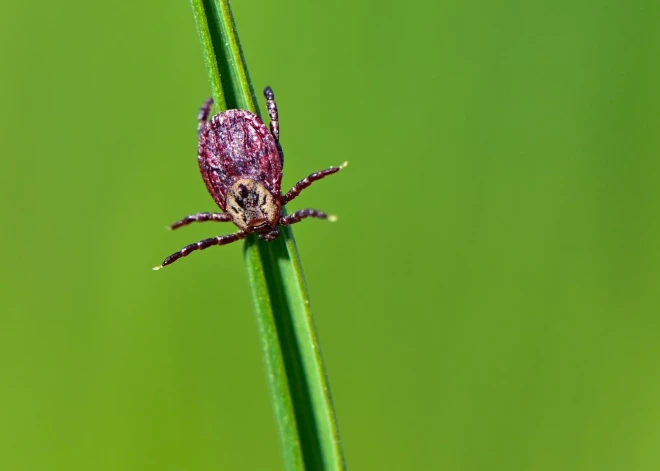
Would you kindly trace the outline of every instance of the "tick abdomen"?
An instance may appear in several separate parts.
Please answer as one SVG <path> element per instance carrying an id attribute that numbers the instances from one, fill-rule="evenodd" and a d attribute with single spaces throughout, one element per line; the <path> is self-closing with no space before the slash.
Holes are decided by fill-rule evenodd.
<path id="1" fill-rule="evenodd" d="M 220 207 L 224 210 L 226 194 L 237 179 L 245 178 L 261 182 L 272 194 L 281 192 L 281 159 L 275 139 L 270 133 L 259 117 L 246 110 L 228 110 L 212 117 L 201 131 L 198 149 L 198 159 L 202 175 L 209 191 Z"/>

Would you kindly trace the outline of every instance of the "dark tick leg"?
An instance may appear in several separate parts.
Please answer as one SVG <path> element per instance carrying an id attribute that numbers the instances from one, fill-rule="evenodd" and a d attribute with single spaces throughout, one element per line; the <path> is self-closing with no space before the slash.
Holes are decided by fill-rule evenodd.
<path id="1" fill-rule="evenodd" d="M 226 222 L 231 221 L 231 216 L 227 213 L 199 213 L 190 215 L 176 222 L 169 227 L 169 229 L 173 230 L 186 225 L 196 222 L 214 221 L 219 222 Z"/>
<path id="2" fill-rule="evenodd" d="M 299 195 L 301 191 L 309 186 L 315 181 L 319 180 L 327 176 L 335 173 L 344 168 L 348 164 L 345 162 L 339 167 L 334 167 L 314 173 L 296 183 L 286 194 L 282 196 L 282 200 L 281 201 L 283 205 L 288 203 Z"/>
<path id="3" fill-rule="evenodd" d="M 234 234 L 219 236 L 203 240 L 185 247 L 179 251 L 167 257 L 160 266 L 154 267 L 154 270 L 158 270 L 165 266 L 173 263 L 180 258 L 184 257 L 197 250 L 202 250 L 215 245 L 225 245 L 236 241 L 246 237 L 247 233 L 243 231 L 240 231 Z"/>
<path id="4" fill-rule="evenodd" d="M 208 120 L 211 110 L 213 103 L 213 98 L 208 98 L 204 103 L 200 109 L 198 115 L 198 136 L 206 124 Z"/>
<path id="5" fill-rule="evenodd" d="M 271 87 L 267 86 L 264 90 L 264 95 L 267 100 L 267 107 L 268 113 L 270 120 L 270 124 L 269 122 L 271 132 L 277 141 L 279 141 L 279 129 L 278 112 L 276 103 L 273 91 Z"/>
<path id="6" fill-rule="evenodd" d="M 278 112 L 277 105 L 275 99 L 274 94 L 271 87 L 267 86 L 264 90 L 264 95 L 267 100 L 267 107 L 268 113 L 270 120 L 269 124 L 271 133 L 274 137 L 276 141 L 281 160 L 282 167 L 284 162 L 284 157 L 280 142 L 279 141 L 279 127 Z"/>
<path id="7" fill-rule="evenodd" d="M 336 221 L 336 216 L 328 215 L 320 211 L 312 209 L 303 209 L 296 212 L 287 216 L 280 218 L 279 224 L 284 225 L 290 225 L 299 222 L 303 219 L 308 217 L 312 217 L 322 219 L 327 219 L 331 221 Z"/>

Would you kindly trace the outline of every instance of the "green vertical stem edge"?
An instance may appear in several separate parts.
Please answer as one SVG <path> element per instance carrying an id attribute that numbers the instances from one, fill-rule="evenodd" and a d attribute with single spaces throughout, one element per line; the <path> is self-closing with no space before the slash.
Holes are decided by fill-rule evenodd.
<path id="1" fill-rule="evenodd" d="M 265 243 L 253 235 L 246 240 L 244 253 L 264 356 L 270 393 L 276 417 L 286 470 L 342 470 L 346 469 L 332 402 L 320 346 L 313 322 L 306 284 L 293 234 L 289 227 L 281 227 L 281 235 L 276 241 Z M 245 109 L 259 115 L 255 94 L 249 78 L 229 3 L 225 0 L 191 0 L 194 15 L 207 67 L 217 112 L 227 109 Z"/>

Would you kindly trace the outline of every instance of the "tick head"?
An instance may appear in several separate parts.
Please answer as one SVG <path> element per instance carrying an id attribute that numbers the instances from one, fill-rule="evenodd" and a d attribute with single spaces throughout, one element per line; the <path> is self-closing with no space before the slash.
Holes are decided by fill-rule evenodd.
<path id="1" fill-rule="evenodd" d="M 279 229 L 276 225 L 275 227 L 270 227 L 259 234 L 259 238 L 266 241 L 272 241 L 279 237 Z"/>
<path id="2" fill-rule="evenodd" d="M 266 234 L 272 232 L 277 225 L 280 213 L 280 209 L 271 192 L 262 184 L 254 180 L 248 179 L 239 179 L 229 190 L 226 197 L 226 210 L 230 215 L 234 223 L 242 230 L 249 232 L 258 232 L 261 234 Z"/>

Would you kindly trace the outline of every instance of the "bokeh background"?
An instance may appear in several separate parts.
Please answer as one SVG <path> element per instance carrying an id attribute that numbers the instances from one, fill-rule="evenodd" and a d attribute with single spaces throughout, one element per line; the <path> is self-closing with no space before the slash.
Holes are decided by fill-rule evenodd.
<path id="1" fill-rule="evenodd" d="M 317 170 L 349 160 L 347 170 L 308 189 L 290 208 L 313 207 L 340 215 L 336 225 L 310 219 L 295 229 L 330 378 L 349 468 L 363 470 L 657 470 L 660 466 L 660 4 L 656 1 L 354 1 L 316 2 L 237 0 L 232 4 L 255 89 L 271 84 L 278 97 L 286 162 L 284 187 Z M 0 325 L 0 470 L 279 470 L 282 465 L 240 245 L 208 249 L 157 273 L 150 268 L 185 244 L 228 231 L 228 227 L 207 223 L 168 233 L 163 227 L 188 213 L 215 210 L 196 168 L 196 112 L 210 90 L 188 1 L 72 2 L 2 2 L 0 9 L 1 306 Z"/>

